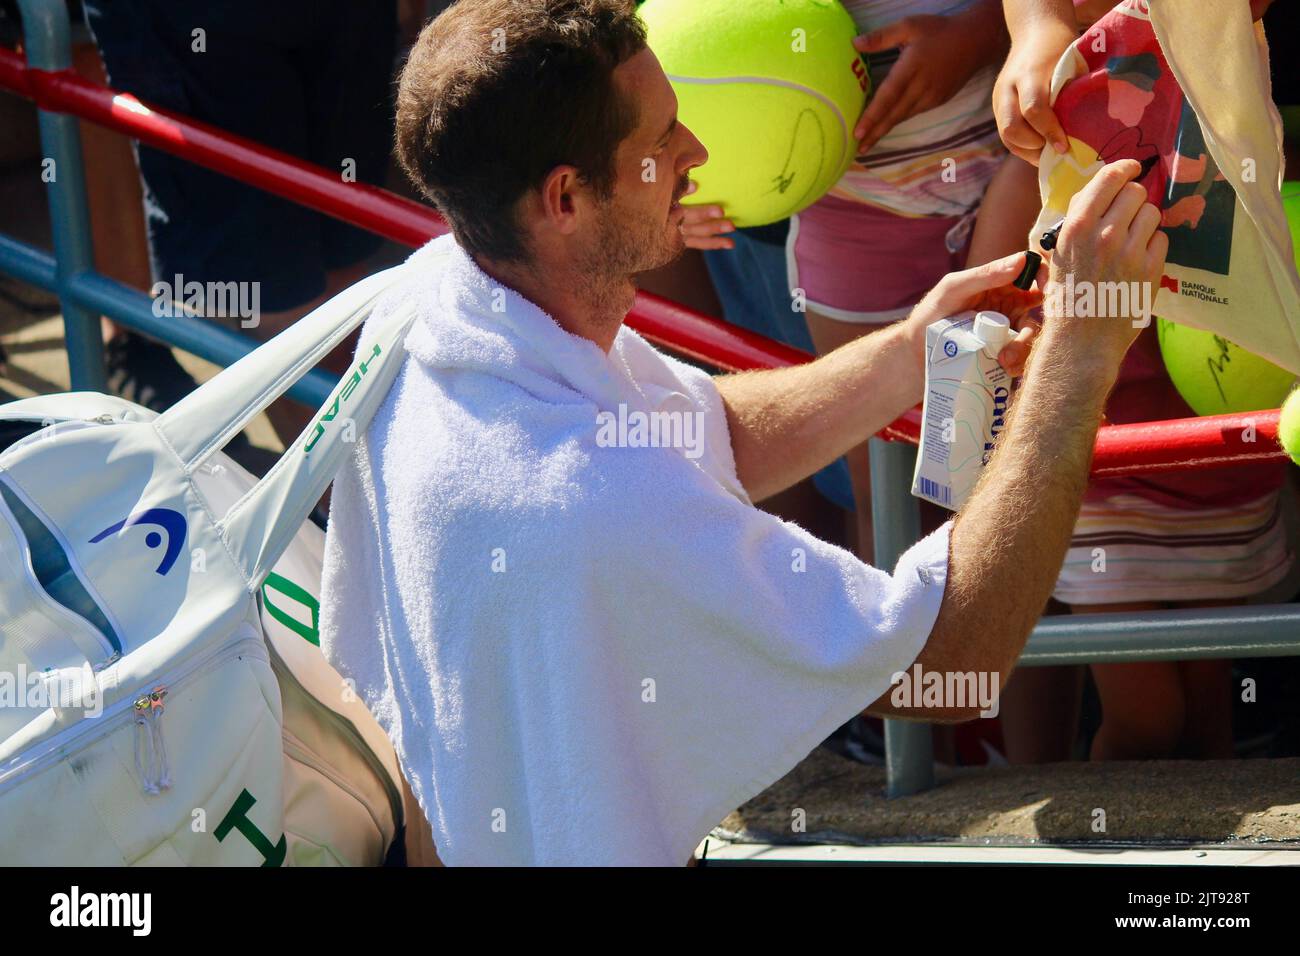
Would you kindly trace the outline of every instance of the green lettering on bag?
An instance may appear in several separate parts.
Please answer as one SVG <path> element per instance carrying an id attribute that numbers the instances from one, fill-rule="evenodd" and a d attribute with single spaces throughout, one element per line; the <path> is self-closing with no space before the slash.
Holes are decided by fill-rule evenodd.
<path id="1" fill-rule="evenodd" d="M 273 618 L 312 644 L 319 647 L 319 602 L 313 595 L 297 584 L 271 571 L 264 582 L 262 589 L 263 603 Z M 310 627 L 293 617 L 272 602 L 268 589 L 272 587 L 281 594 L 309 610 L 311 618 Z"/>
<path id="2" fill-rule="evenodd" d="M 263 867 L 281 867 L 287 853 L 287 838 L 282 835 L 278 843 L 273 846 L 270 841 L 246 815 L 257 800 L 244 788 L 213 834 L 219 842 L 223 842 L 232 829 L 236 829 L 249 840 L 264 858 Z"/>
<path id="3" fill-rule="evenodd" d="M 379 343 L 375 343 L 371 355 L 358 363 L 357 367 L 351 374 L 340 392 L 335 395 L 328 408 L 317 422 L 312 436 L 303 446 L 303 455 L 309 454 L 324 432 L 325 423 L 333 421 L 337 417 L 341 402 L 347 402 L 363 376 L 367 374 L 374 360 L 381 355 L 382 349 Z"/>

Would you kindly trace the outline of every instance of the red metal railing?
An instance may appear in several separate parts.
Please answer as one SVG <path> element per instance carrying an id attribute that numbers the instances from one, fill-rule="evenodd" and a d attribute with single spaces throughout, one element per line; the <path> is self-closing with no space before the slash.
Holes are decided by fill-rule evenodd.
<path id="1" fill-rule="evenodd" d="M 446 223 L 433 209 L 370 185 L 346 182 L 317 166 L 198 121 L 141 103 L 137 98 L 87 81 L 71 71 L 51 72 L 28 67 L 20 53 L 0 47 L 0 86 L 34 101 L 41 109 L 69 114 L 119 132 L 144 143 L 409 246 L 418 246 L 447 231 Z M 1100 428 L 1092 474 L 1112 476 L 1183 470 L 1287 458 L 1276 440 L 1278 410 Z M 640 292 L 626 322 L 650 340 L 679 353 L 730 371 L 782 367 L 809 361 L 809 354 L 696 312 L 654 294 Z M 919 437 L 920 413 L 913 409 L 881 432 L 881 437 L 915 443 Z"/>

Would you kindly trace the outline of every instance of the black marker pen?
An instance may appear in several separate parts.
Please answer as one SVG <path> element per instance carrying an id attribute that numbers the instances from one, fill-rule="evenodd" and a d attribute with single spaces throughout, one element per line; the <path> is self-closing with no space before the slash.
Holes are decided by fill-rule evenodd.
<path id="1" fill-rule="evenodd" d="M 1052 227 L 1043 233 L 1039 240 L 1039 244 L 1041 248 L 1047 251 L 1053 250 L 1056 246 L 1060 232 L 1066 220 L 1062 219 Z"/>
<path id="2" fill-rule="evenodd" d="M 1042 256 L 1034 251 L 1026 251 L 1026 265 L 1012 284 L 1016 288 L 1027 291 L 1031 288 L 1042 261 Z M 1056 246 L 1060 232 L 1064 224 L 1064 218 L 1043 233 L 1039 240 L 1040 247 L 1046 251 L 1052 251 Z"/>

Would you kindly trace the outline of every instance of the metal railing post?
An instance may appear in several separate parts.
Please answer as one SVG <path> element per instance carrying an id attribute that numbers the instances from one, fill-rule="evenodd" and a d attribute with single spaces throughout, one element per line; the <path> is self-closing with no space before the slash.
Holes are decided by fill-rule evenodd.
<path id="1" fill-rule="evenodd" d="M 39 127 L 44 157 L 41 173 L 46 180 L 56 266 L 56 290 L 63 313 L 71 389 L 105 391 L 106 383 L 99 315 L 79 305 L 69 291 L 68 281 L 80 273 L 94 271 L 93 251 L 78 120 L 75 116 L 39 110 Z M 27 62 L 36 69 L 59 72 L 71 68 L 71 43 L 69 19 L 65 0 L 19 0 Z"/>
<path id="2" fill-rule="evenodd" d="M 916 448 L 909 444 L 872 438 L 869 443 L 873 530 L 876 567 L 891 571 L 903 553 L 921 537 L 921 531 L 918 501 L 910 493 Z M 891 798 L 919 792 L 934 787 L 933 744 L 931 726 L 923 722 L 884 720 L 887 781 L 886 795 Z"/>

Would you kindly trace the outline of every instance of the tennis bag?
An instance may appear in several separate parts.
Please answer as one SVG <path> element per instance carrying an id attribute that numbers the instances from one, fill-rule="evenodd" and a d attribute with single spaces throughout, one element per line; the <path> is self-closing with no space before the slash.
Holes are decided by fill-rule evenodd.
<path id="1" fill-rule="evenodd" d="M 401 343 L 414 311 L 401 305 L 367 328 L 353 363 L 311 425 L 260 481 L 220 451 L 226 443 L 364 320 L 406 267 L 398 266 L 348 289 L 208 381 L 161 415 L 109 395 L 73 391 L 0 405 L 0 865 L 378 865 L 403 829 L 400 768 L 384 731 L 319 651 L 315 634 L 324 533 L 305 519 L 387 392 L 404 356 Z"/>

